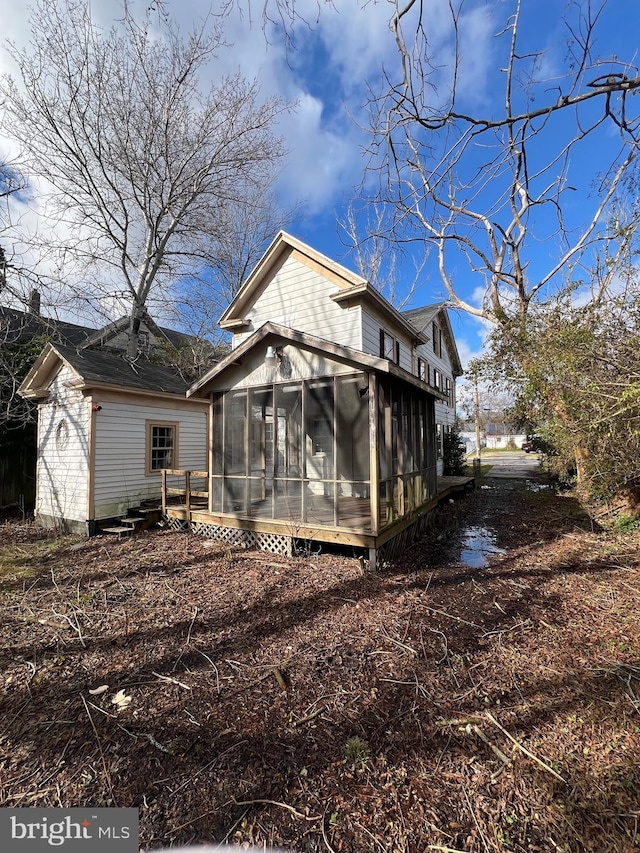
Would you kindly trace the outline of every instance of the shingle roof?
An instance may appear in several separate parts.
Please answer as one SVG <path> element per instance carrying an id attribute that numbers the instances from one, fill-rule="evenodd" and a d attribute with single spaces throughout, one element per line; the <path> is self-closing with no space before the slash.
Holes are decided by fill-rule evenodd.
<path id="1" fill-rule="evenodd" d="M 420 332 L 427 330 L 440 311 L 447 306 L 443 303 L 436 303 L 438 304 L 429 305 L 413 309 L 405 310 L 400 313 Z"/>
<path id="2" fill-rule="evenodd" d="M 8 345 L 26 342 L 38 336 L 45 336 L 50 339 L 68 345 L 75 346 L 82 345 L 95 330 L 90 328 L 70 323 L 47 318 L 38 315 L 0 306 L 0 340 L 3 345 Z"/>
<path id="3" fill-rule="evenodd" d="M 60 345 L 53 345 L 56 351 L 83 379 L 87 383 L 104 383 L 148 390 L 185 395 L 190 384 L 184 380 L 171 368 L 153 364 L 141 358 L 132 363 L 121 356 L 113 353 L 95 350 L 77 349 Z"/>

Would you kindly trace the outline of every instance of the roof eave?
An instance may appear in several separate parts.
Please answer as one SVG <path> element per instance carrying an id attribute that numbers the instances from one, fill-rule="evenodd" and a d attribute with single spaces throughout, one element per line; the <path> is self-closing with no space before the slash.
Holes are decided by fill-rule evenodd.
<path id="1" fill-rule="evenodd" d="M 218 322 L 221 327 L 230 330 L 234 328 L 231 323 L 245 324 L 244 319 L 238 318 L 237 313 L 243 313 L 247 302 L 255 288 L 281 255 L 285 251 L 297 251 L 306 256 L 323 268 L 344 280 L 346 289 L 364 284 L 365 279 L 284 231 L 280 231 L 269 246 L 247 278 L 242 286 L 220 318 Z"/>
<path id="2" fill-rule="evenodd" d="M 332 295 L 331 300 L 339 304 L 351 301 L 367 299 L 373 303 L 382 311 L 390 315 L 394 322 L 410 335 L 417 344 L 427 343 L 429 338 L 419 331 L 383 296 L 369 283 L 364 283 Z"/>

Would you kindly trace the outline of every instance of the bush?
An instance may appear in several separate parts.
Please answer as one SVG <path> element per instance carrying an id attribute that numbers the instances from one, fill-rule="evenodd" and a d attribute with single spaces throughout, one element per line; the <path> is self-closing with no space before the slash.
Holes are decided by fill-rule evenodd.
<path id="1" fill-rule="evenodd" d="M 465 474 L 466 458 L 466 447 L 460 436 L 459 429 L 457 425 L 450 429 L 450 431 L 444 433 L 443 442 L 443 474 L 446 476 L 461 476 Z"/>

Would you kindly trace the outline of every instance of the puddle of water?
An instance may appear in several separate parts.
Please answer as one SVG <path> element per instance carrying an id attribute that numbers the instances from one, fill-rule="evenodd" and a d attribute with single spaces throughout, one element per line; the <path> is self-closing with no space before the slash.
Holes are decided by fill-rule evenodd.
<path id="1" fill-rule="evenodd" d="M 459 557 L 459 561 L 468 566 L 475 568 L 481 568 L 487 566 L 490 556 L 500 555 L 506 553 L 504 549 L 499 548 L 495 543 L 495 536 L 491 531 L 486 528 L 478 526 L 473 526 L 467 528 L 461 541 Z"/>
<path id="2" fill-rule="evenodd" d="M 533 481 L 527 480 L 526 485 L 527 490 L 535 492 L 551 488 L 549 484 L 545 484 L 539 483 Z"/>

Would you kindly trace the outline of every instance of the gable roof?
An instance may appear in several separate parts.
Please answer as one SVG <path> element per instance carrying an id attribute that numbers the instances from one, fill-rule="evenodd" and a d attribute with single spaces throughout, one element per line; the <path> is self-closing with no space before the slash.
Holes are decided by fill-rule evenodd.
<path id="1" fill-rule="evenodd" d="M 105 347 L 111 339 L 129 327 L 129 317 L 125 316 L 113 321 L 98 329 L 47 317 L 33 311 L 23 311 L 6 307 L 0 305 L 0 342 L 6 346 L 28 342 L 36 337 L 43 336 L 63 345 L 79 348 Z M 189 344 L 194 338 L 188 334 L 157 325 L 145 309 L 143 316 L 143 322 L 156 337 L 167 342 L 178 349 Z"/>
<path id="2" fill-rule="evenodd" d="M 365 279 L 299 240 L 281 230 L 267 249 L 219 320 L 219 324 L 222 328 L 230 330 L 240 327 L 244 324 L 244 313 L 258 295 L 269 273 L 279 264 L 292 254 L 304 264 L 317 271 L 342 289 L 368 285 Z"/>
<path id="3" fill-rule="evenodd" d="M 130 320 L 129 316 L 125 315 L 97 330 L 93 330 L 83 345 L 85 347 L 105 346 L 111 338 L 128 329 Z M 159 326 L 155 322 L 145 309 L 142 316 L 142 321 L 152 334 L 178 348 L 186 344 L 191 339 L 189 335 Z"/>
<path id="4" fill-rule="evenodd" d="M 289 257 L 293 256 L 299 262 L 318 273 L 337 287 L 337 292 L 330 298 L 335 302 L 347 308 L 355 301 L 360 302 L 366 301 L 387 315 L 388 319 L 412 336 L 417 336 L 418 342 L 424 342 L 429 338 L 424 338 L 390 302 L 364 278 L 285 232 L 280 231 L 219 320 L 219 325 L 223 328 L 232 331 L 247 327 L 246 313 L 268 283 L 270 274 Z"/>
<path id="5" fill-rule="evenodd" d="M 45 347 L 21 384 L 18 392 L 25 398 L 40 399 L 46 397 L 48 386 L 57 373 L 62 363 L 66 363 L 76 373 L 84 388 L 112 387 L 116 386 L 121 390 L 137 390 L 160 394 L 170 394 L 184 397 L 189 384 L 170 368 L 153 364 L 143 359 L 139 359 L 132 363 L 119 355 L 99 350 L 80 349 L 49 343 Z"/>
<path id="6" fill-rule="evenodd" d="M 6 346 L 28 342 L 36 337 L 43 336 L 53 337 L 64 344 L 73 346 L 82 345 L 94 331 L 92 328 L 44 317 L 39 314 L 0 306 L 0 341 Z"/>
<path id="7" fill-rule="evenodd" d="M 446 303 L 437 303 L 417 308 L 406 310 L 401 313 L 408 320 L 418 333 L 430 337 L 427 331 L 436 320 L 440 323 L 445 336 L 447 348 L 450 358 L 454 376 L 464 375 L 448 313 Z"/>
<path id="8" fill-rule="evenodd" d="M 274 337 L 294 343 L 305 349 L 333 358 L 356 369 L 373 370 L 395 376 L 428 392 L 439 399 L 446 399 L 446 395 L 431 387 L 425 389 L 425 384 L 415 376 L 388 359 L 370 355 L 359 350 L 268 321 L 242 342 L 188 389 L 187 398 L 200 393 L 204 395 L 210 382 L 231 367 L 241 362 L 244 356 L 270 337 Z"/>

